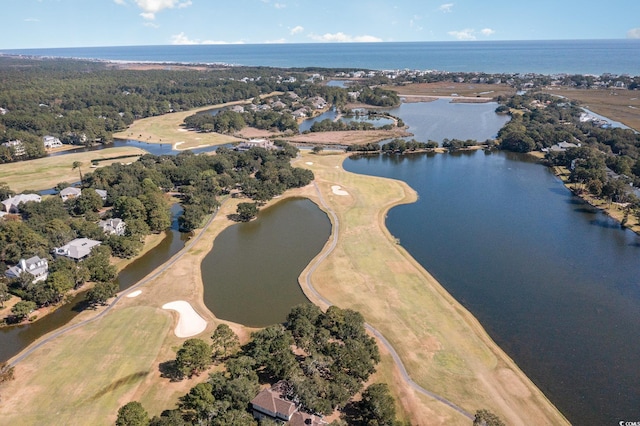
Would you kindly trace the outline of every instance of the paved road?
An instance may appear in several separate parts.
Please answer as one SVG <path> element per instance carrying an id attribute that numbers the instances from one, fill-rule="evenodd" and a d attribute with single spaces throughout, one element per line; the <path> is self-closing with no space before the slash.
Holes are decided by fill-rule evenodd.
<path id="1" fill-rule="evenodd" d="M 364 325 L 385 347 L 388 350 L 401 373 L 402 378 L 415 390 L 444 404 L 473 421 L 474 416 L 454 403 L 441 396 L 430 391 L 424 388 L 412 380 L 407 371 L 398 354 L 390 343 L 384 336 L 384 335 L 368 323 Z M 337 216 L 333 210 L 327 205 L 315 181 L 314 185 L 319 198 L 320 203 L 332 218 L 333 226 L 332 240 L 328 248 L 314 262 L 306 276 L 306 282 L 307 286 L 313 295 L 328 307 L 333 305 L 330 301 L 318 293 L 311 283 L 311 277 L 317 268 L 328 256 L 336 248 L 339 232 L 340 223 Z"/>

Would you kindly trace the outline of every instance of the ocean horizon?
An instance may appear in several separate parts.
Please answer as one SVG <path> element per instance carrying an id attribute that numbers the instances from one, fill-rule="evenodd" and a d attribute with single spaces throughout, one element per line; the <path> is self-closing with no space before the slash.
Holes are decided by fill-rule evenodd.
<path id="1" fill-rule="evenodd" d="M 617 74 L 640 75 L 640 40 L 624 39 L 609 40 L 465 41 L 427 42 L 335 43 L 190 45 L 168 45 L 11 49 L 0 49 L 0 55 L 17 55 L 43 57 L 84 59 L 124 62 L 139 62 L 197 64 L 221 64 L 237 66 L 260 66 L 282 68 L 341 68 L 378 70 L 401 69 L 432 70 L 454 72 L 562 74 Z"/>

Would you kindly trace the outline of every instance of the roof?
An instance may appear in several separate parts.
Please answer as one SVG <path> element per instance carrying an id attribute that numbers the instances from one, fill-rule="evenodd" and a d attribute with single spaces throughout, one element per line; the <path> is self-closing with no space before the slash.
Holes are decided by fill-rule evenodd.
<path id="1" fill-rule="evenodd" d="M 291 418 L 287 424 L 291 426 L 317 426 L 328 425 L 323 419 L 318 416 L 298 411 L 291 416 Z"/>
<path id="2" fill-rule="evenodd" d="M 34 276 L 37 276 L 48 272 L 48 263 L 46 259 L 43 259 L 38 256 L 34 256 L 25 260 L 21 260 L 18 264 L 7 269 L 6 275 L 18 278 L 23 272 L 27 272 Z"/>
<path id="3" fill-rule="evenodd" d="M 20 194 L 2 201 L 2 203 L 6 208 L 7 211 L 10 211 L 13 205 L 16 207 L 21 203 L 32 201 L 41 202 L 41 198 L 40 195 L 34 194 Z"/>
<path id="4" fill-rule="evenodd" d="M 269 389 L 263 389 L 256 397 L 251 400 L 251 404 L 253 409 L 264 413 L 273 417 L 288 421 L 297 409 L 295 404 L 293 402 L 284 400 L 276 393 Z"/>
<path id="5" fill-rule="evenodd" d="M 102 243 L 99 241 L 93 240 L 86 238 L 79 238 L 70 242 L 64 246 L 54 249 L 56 255 L 60 255 L 68 257 L 74 259 L 78 260 L 83 258 L 89 255 L 93 247 L 100 245 Z"/>
<path id="6" fill-rule="evenodd" d="M 95 191 L 101 198 L 106 199 L 107 195 L 107 191 L 105 190 L 99 189 L 95 189 Z"/>
<path id="7" fill-rule="evenodd" d="M 59 195 L 62 197 L 77 196 L 81 194 L 81 190 L 80 188 L 72 187 L 66 187 L 59 192 Z"/>

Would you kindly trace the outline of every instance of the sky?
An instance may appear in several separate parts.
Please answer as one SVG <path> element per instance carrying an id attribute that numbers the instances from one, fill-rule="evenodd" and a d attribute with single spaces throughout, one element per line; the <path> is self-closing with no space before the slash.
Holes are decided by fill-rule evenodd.
<path id="1" fill-rule="evenodd" d="M 507 40 L 616 39 L 632 38 L 640 40 L 640 0 L 611 0 L 604 2 L 569 0 L 537 0 L 533 1 L 511 0 L 382 0 L 0 0 L 2 23 L 0 49 L 189 44 L 225 44 L 369 42 Z"/>

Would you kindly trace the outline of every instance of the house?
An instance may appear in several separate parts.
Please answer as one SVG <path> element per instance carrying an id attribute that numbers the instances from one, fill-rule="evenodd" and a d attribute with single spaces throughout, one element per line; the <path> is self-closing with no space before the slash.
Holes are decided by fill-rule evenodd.
<path id="1" fill-rule="evenodd" d="M 292 114 L 292 116 L 295 118 L 306 118 L 307 116 L 307 111 L 305 108 L 301 108 L 297 110 L 295 110 Z"/>
<path id="2" fill-rule="evenodd" d="M 285 424 L 293 426 L 323 426 L 327 424 L 321 417 L 299 411 L 298 407 L 294 402 L 283 399 L 281 389 L 284 382 L 280 382 L 269 388 L 265 388 L 255 397 L 250 402 L 254 419 L 259 421 L 266 418 L 278 422 L 285 422 Z"/>
<path id="3" fill-rule="evenodd" d="M 245 111 L 244 107 L 240 105 L 236 105 L 232 107 L 231 106 L 230 111 L 238 113 L 244 113 Z"/>
<path id="4" fill-rule="evenodd" d="M 99 189 L 95 189 L 95 192 L 100 196 L 104 203 L 105 201 L 106 203 L 108 193 L 107 192 L 106 190 Z"/>
<path id="5" fill-rule="evenodd" d="M 38 256 L 34 256 L 28 259 L 21 259 L 17 265 L 8 268 L 4 275 L 11 279 L 17 279 L 25 272 L 33 276 L 32 283 L 34 283 L 46 280 L 48 276 L 48 263 L 46 259 L 43 259 Z"/>
<path id="6" fill-rule="evenodd" d="M 87 257 L 91 252 L 92 248 L 100 245 L 102 243 L 98 241 L 85 238 L 78 238 L 59 248 L 54 248 L 53 253 L 57 256 L 62 256 L 67 257 L 74 260 L 81 260 Z"/>
<path id="7" fill-rule="evenodd" d="M 81 194 L 81 190 L 80 188 L 72 187 L 68 187 L 63 189 L 59 192 L 60 197 L 61 197 L 63 202 L 67 201 L 68 199 L 72 199 L 80 196 Z"/>
<path id="8" fill-rule="evenodd" d="M 53 136 L 49 135 L 43 137 L 43 141 L 44 147 L 45 149 L 49 149 L 53 148 L 60 147 L 62 146 L 62 142 L 57 138 Z"/>
<path id="9" fill-rule="evenodd" d="M 101 220 L 98 222 L 98 226 L 102 229 L 105 234 L 114 235 L 114 234 L 120 236 L 124 235 L 126 228 L 126 223 L 122 219 L 116 218 Z"/>
<path id="10" fill-rule="evenodd" d="M 41 202 L 41 198 L 40 195 L 34 194 L 20 194 L 2 201 L 3 210 L 8 213 L 19 213 L 19 205 L 22 203 L 28 202 L 30 201 Z"/>
<path id="11" fill-rule="evenodd" d="M 261 420 L 265 418 L 287 422 L 291 419 L 292 415 L 297 411 L 297 407 L 293 402 L 284 400 L 273 390 L 265 388 L 255 397 L 250 401 L 253 415 L 256 420 Z"/>
<path id="12" fill-rule="evenodd" d="M 235 150 L 240 151 L 246 151 L 252 148 L 257 147 L 268 149 L 276 149 L 275 145 L 270 141 L 266 139 L 251 139 L 241 143 L 235 147 Z"/>
<path id="13" fill-rule="evenodd" d="M 26 154 L 26 150 L 24 144 L 19 140 L 10 140 L 10 141 L 2 143 L 2 145 L 13 149 L 13 153 L 17 156 L 21 156 Z"/>
<path id="14" fill-rule="evenodd" d="M 543 148 L 542 151 L 545 152 L 563 152 L 570 148 L 580 147 L 581 145 L 580 143 L 576 144 L 564 141 L 557 144 L 555 144 L 548 148 Z"/>

